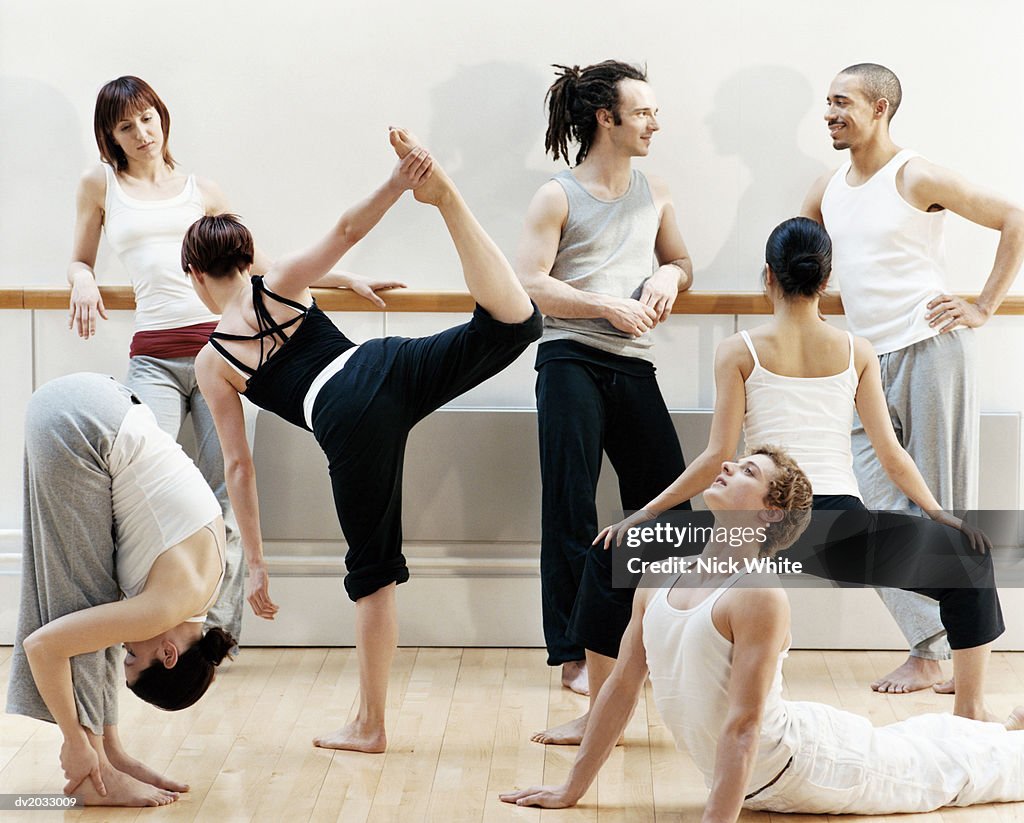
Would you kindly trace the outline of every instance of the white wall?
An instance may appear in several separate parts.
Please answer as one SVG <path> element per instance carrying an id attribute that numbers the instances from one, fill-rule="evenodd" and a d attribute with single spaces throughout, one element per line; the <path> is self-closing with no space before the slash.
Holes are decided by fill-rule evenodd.
<path id="1" fill-rule="evenodd" d="M 864 60 L 886 63 L 901 76 L 906 97 L 892 129 L 896 140 L 1018 200 L 1024 199 L 1024 163 L 1021 158 L 1024 6 L 1012 0 L 863 0 L 857 4 L 798 0 L 623 4 L 614 0 L 562 4 L 536 0 L 497 4 L 456 0 L 392 4 L 189 0 L 141 7 L 134 2 L 0 2 L 0 286 L 62 283 L 70 250 L 75 186 L 81 171 L 98 160 L 90 122 L 98 86 L 120 74 L 135 73 L 151 81 L 172 111 L 171 148 L 183 167 L 217 180 L 271 256 L 316 238 L 341 210 L 384 178 L 392 166 L 385 128 L 395 122 L 415 130 L 452 172 L 484 224 L 510 254 L 531 193 L 558 167 L 543 155 L 543 97 L 554 62 L 584 64 L 609 57 L 646 62 L 661 109 L 662 130 L 642 168 L 669 180 L 701 290 L 756 289 L 764 239 L 772 226 L 795 213 L 810 180 L 843 159 L 832 150 L 821 117 L 828 82 L 840 67 Z M 0 530 L 20 527 L 20 416 L 29 392 L 42 378 L 84 367 L 124 374 L 130 315 L 118 312 L 93 341 L 82 344 L 64 329 L 62 313 L 3 312 L 0 336 L 9 358 L 0 421 Z M 402 276 L 415 288 L 460 288 L 456 262 L 436 215 L 408 199 L 399 204 L 345 263 L 355 271 Z M 675 318 L 658 332 L 662 381 L 671 407 L 709 407 L 714 399 L 710 363 L 714 345 L 740 321 L 734 318 Z M 985 411 L 1024 411 L 1024 383 L 1004 365 L 1024 361 L 1024 318 L 996 318 L 981 333 L 980 397 Z M 995 249 L 996 235 L 952 217 L 948 233 L 951 287 L 979 291 Z M 526 360 L 463 402 L 498 407 L 532 405 L 532 369 Z M 388 332 L 420 333 L 448 323 L 452 316 L 396 316 L 388 318 Z M 125 273 L 104 249 L 97 269 L 101 283 L 126 283 Z M 341 316 L 363 334 L 382 330 L 380 318 Z"/>

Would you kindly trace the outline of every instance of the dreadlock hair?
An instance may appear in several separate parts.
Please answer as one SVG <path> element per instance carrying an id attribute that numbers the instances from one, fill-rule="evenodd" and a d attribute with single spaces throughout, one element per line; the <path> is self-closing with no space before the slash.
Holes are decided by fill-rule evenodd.
<path id="1" fill-rule="evenodd" d="M 646 69 L 614 60 L 607 60 L 584 68 L 554 64 L 557 78 L 548 90 L 545 100 L 548 110 L 548 126 L 545 138 L 545 151 L 551 153 L 555 160 L 562 158 L 569 164 L 569 141 L 580 144 L 575 161 L 577 165 L 586 157 L 595 136 L 597 126 L 596 113 L 601 108 L 611 112 L 616 124 L 622 123 L 618 112 L 619 98 L 618 83 L 625 79 L 647 81 Z"/>

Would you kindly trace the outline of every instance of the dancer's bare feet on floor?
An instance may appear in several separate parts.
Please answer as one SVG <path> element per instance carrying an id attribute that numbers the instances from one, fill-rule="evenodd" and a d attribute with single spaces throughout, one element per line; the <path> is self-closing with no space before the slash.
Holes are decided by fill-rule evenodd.
<path id="1" fill-rule="evenodd" d="M 954 678 L 950 678 L 950 679 L 932 686 L 933 691 L 939 694 L 955 694 L 955 683 Z"/>
<path id="2" fill-rule="evenodd" d="M 1024 731 L 1024 706 L 1017 706 L 1011 713 L 1004 723 L 1004 724 L 1009 731 Z"/>
<path id="3" fill-rule="evenodd" d="M 315 747 L 371 753 L 383 753 L 386 748 L 386 735 L 383 726 L 369 726 L 357 720 L 334 732 L 314 738 L 313 743 Z"/>
<path id="4" fill-rule="evenodd" d="M 871 684 L 872 690 L 882 693 L 895 694 L 907 693 L 931 687 L 944 681 L 944 677 L 941 667 L 937 661 L 913 656 L 909 656 L 907 660 L 899 667 Z"/>
<path id="5" fill-rule="evenodd" d="M 428 178 L 413 190 L 414 196 L 418 201 L 440 207 L 448 199 L 456 195 L 456 190 L 451 180 L 435 158 L 433 160 L 432 170 Z M 404 158 L 409 152 L 421 145 L 415 136 L 402 128 L 391 127 L 389 133 L 390 141 L 400 159 Z"/>
<path id="6" fill-rule="evenodd" d="M 88 776 L 71 794 L 80 798 L 85 805 L 141 807 L 161 806 L 175 802 L 179 796 L 177 792 L 169 791 L 139 780 L 118 770 L 108 763 L 100 763 L 101 776 L 107 793 L 104 797 L 99 794 Z"/>
<path id="7" fill-rule="evenodd" d="M 561 678 L 562 686 L 578 694 L 585 696 L 589 696 L 589 684 L 585 660 L 567 662 L 562 665 Z"/>
<path id="8" fill-rule="evenodd" d="M 577 745 L 581 743 L 586 728 L 589 712 L 567 723 L 533 734 L 531 740 L 538 743 L 549 745 Z"/>
<path id="9" fill-rule="evenodd" d="M 108 745 L 106 754 L 112 766 L 119 771 L 142 782 L 173 793 L 189 792 L 189 785 L 172 779 L 161 774 L 154 769 L 121 751 L 114 751 Z"/>

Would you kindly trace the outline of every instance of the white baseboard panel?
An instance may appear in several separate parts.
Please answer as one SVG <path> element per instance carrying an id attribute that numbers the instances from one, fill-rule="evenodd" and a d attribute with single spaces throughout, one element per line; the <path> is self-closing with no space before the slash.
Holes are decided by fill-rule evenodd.
<path id="1" fill-rule="evenodd" d="M 462 546 L 459 557 L 444 558 L 440 546 L 414 546 L 417 556 L 410 557 L 411 580 L 397 589 L 401 646 L 502 647 L 542 647 L 540 583 L 533 546 L 514 544 L 504 547 L 503 557 L 465 558 L 475 550 Z M 318 555 L 310 551 L 304 556 L 268 554 L 272 593 L 281 610 L 274 621 L 259 620 L 246 606 L 243 628 L 243 646 L 351 646 L 354 642 L 354 606 L 343 590 L 343 564 L 339 557 Z M 905 649 L 904 640 L 875 592 L 864 589 L 790 588 L 794 649 Z M 6 550 L 14 534 L 0 532 L 0 645 L 14 643 L 20 587 L 20 554 Z M 999 592 L 1008 631 L 994 644 L 997 650 L 1024 651 L 1024 588 L 1005 588 Z"/>

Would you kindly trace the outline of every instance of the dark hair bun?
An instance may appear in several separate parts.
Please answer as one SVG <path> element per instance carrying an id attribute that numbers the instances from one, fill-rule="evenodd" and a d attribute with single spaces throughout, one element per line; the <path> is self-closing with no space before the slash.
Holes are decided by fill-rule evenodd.
<path id="1" fill-rule="evenodd" d="M 227 655 L 229 651 L 237 645 L 235 640 L 230 634 L 219 627 L 214 627 L 207 631 L 199 642 L 199 647 L 204 658 L 215 666 L 219 665 Z"/>
<path id="2" fill-rule="evenodd" d="M 831 242 L 824 228 L 819 223 L 804 217 L 798 217 L 782 222 L 771 234 L 766 245 L 765 259 L 775 276 L 784 295 L 810 297 L 816 295 L 827 280 L 831 271 Z"/>

